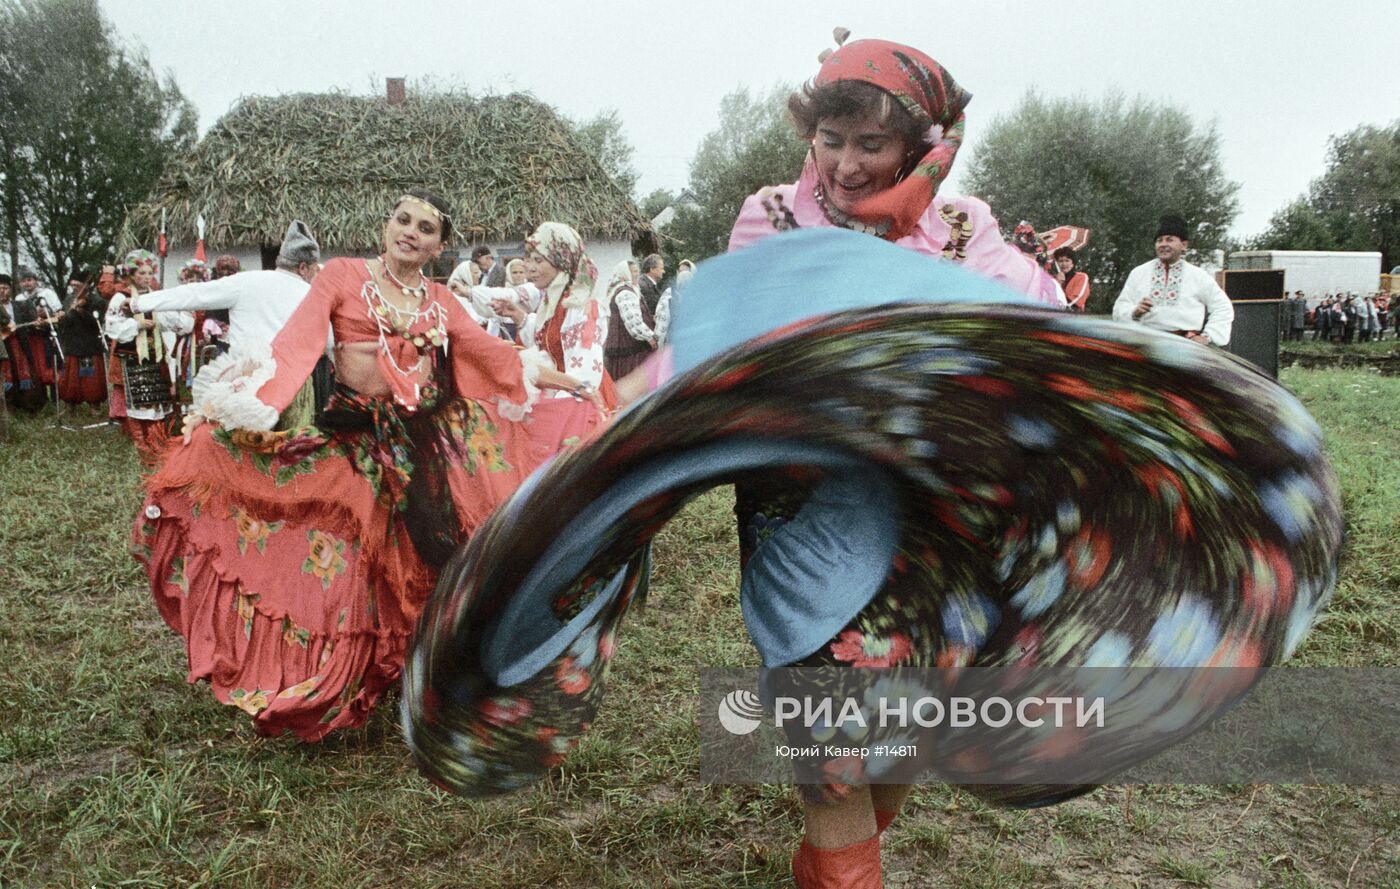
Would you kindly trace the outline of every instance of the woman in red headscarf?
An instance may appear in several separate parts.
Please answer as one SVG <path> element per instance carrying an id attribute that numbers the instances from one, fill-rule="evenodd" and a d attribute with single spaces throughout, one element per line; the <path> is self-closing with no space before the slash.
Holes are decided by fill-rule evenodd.
<path id="1" fill-rule="evenodd" d="M 937 193 L 964 139 L 965 107 L 971 98 L 934 59 L 911 47 L 883 40 L 860 40 L 823 55 L 818 75 L 788 100 L 797 135 L 812 145 L 797 183 L 764 188 L 746 200 L 730 235 L 729 250 L 738 250 L 781 231 L 802 227 L 839 226 L 874 235 L 916 252 L 962 264 L 1050 307 L 1064 308 L 1066 299 L 1054 280 L 1029 257 L 1002 239 L 999 227 L 983 200 Z M 910 788 L 906 785 L 803 785 L 807 834 L 792 863 L 799 887 L 875 887 L 880 885 L 879 835 L 894 819 Z M 762 528 L 797 516 L 811 493 L 782 473 L 735 484 L 742 566 L 764 547 Z M 840 662 L 843 633 L 799 665 Z"/>
<path id="2" fill-rule="evenodd" d="M 800 227 L 839 226 L 866 232 L 927 255 L 955 261 L 1054 307 L 1065 306 L 1054 281 L 1019 251 L 1005 243 L 986 203 L 976 198 L 937 194 L 964 139 L 965 107 L 971 98 L 936 61 L 914 48 L 883 40 L 860 40 L 825 56 L 817 76 L 788 101 L 798 135 L 812 145 L 797 183 L 764 188 L 746 200 L 730 235 L 729 250 L 740 249 L 779 231 Z"/>

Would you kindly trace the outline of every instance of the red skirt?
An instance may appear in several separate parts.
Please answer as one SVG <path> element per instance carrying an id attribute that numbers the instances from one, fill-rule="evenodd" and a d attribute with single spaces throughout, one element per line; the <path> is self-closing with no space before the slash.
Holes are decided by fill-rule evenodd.
<path id="1" fill-rule="evenodd" d="M 71 356 L 66 357 L 63 372 L 58 383 L 58 394 L 63 401 L 76 404 L 80 403 L 99 404 L 105 401 L 107 396 L 105 360 L 101 354 L 82 358 Z"/>
<path id="2" fill-rule="evenodd" d="M 207 680 L 217 699 L 251 714 L 260 735 L 290 731 L 304 741 L 317 741 L 333 730 L 362 725 L 385 690 L 397 684 L 416 621 L 437 580 L 437 559 L 445 545 L 463 542 L 555 449 L 544 438 L 564 431 L 586 433 L 585 425 L 555 417 L 535 430 L 500 419 L 490 406 L 463 399 L 422 406 L 417 416 L 400 415 L 387 401 L 337 394 L 326 408 L 323 425 L 352 420 L 336 432 L 310 426 L 290 432 L 248 433 L 199 427 L 190 446 L 172 443 L 147 485 L 147 500 L 132 533 L 133 552 L 145 564 L 153 597 L 165 621 L 186 640 L 190 681 Z"/>
<path id="3" fill-rule="evenodd" d="M 28 372 L 33 380 L 47 386 L 55 383 L 53 362 L 49 352 L 50 347 L 46 338 L 31 335 L 27 337 L 17 337 L 27 362 Z"/>

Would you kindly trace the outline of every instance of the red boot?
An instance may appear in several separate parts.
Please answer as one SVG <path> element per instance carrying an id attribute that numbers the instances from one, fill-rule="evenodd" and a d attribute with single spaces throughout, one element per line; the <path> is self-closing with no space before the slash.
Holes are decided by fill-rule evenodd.
<path id="1" fill-rule="evenodd" d="M 804 840 L 793 859 L 792 867 L 797 889 L 883 889 L 880 853 L 880 842 L 878 834 L 867 840 L 841 848 L 820 848 L 812 846 Z"/>

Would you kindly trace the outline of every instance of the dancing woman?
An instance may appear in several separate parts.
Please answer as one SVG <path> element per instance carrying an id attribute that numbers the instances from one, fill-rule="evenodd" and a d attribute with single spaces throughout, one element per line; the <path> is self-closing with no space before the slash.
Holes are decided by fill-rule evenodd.
<path id="1" fill-rule="evenodd" d="M 826 55 L 815 78 L 788 101 L 798 136 L 812 145 L 797 184 L 765 188 L 745 201 L 731 234 L 729 250 L 739 250 L 776 232 L 796 228 L 838 226 L 873 235 L 915 252 L 961 264 L 1051 307 L 1064 307 L 1064 296 L 1049 275 L 1016 248 L 1005 243 L 987 205 L 976 198 L 938 194 L 964 138 L 966 106 L 971 98 L 935 60 L 915 48 L 881 40 L 860 40 Z M 806 837 L 792 863 L 799 886 L 876 885 L 880 868 L 878 835 L 894 820 L 910 788 L 906 784 L 863 787 L 803 785 Z M 771 578 L 784 576 L 778 569 L 799 551 L 770 545 L 767 529 L 792 521 L 810 522 L 808 504 L 814 494 L 783 473 L 772 473 L 735 485 L 741 564 Z M 798 665 L 840 663 L 844 643 L 887 617 L 888 602 L 878 598 L 828 643 L 803 653 Z"/>
<path id="2" fill-rule="evenodd" d="M 411 191 L 395 203 L 383 229 L 383 252 L 376 260 L 331 259 L 268 351 L 236 351 L 211 363 L 199 374 L 185 448 L 172 448 L 151 481 L 132 539 L 163 617 L 187 642 L 190 681 L 208 680 L 218 700 L 245 709 L 262 735 L 289 730 L 307 742 L 364 722 L 383 691 L 397 682 L 413 625 L 446 557 L 559 445 L 528 433 L 525 422 L 543 389 L 579 393 L 566 402 L 585 424 L 599 422 L 597 403 L 578 378 L 556 371 L 548 360 L 485 334 L 445 288 L 428 280 L 421 267 L 439 255 L 453 230 L 445 201 L 427 191 Z M 316 425 L 278 432 L 269 431 L 308 377 L 324 347 L 328 328 L 335 333 L 337 387 Z"/>

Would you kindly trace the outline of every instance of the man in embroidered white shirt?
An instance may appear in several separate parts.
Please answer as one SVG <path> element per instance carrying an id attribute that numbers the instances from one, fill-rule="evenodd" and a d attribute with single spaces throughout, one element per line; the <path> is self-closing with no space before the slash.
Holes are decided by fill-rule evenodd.
<path id="1" fill-rule="evenodd" d="M 1181 216 L 1168 215 L 1161 217 L 1155 243 L 1156 259 L 1133 269 L 1113 307 L 1113 318 L 1118 321 L 1134 321 L 1151 328 L 1178 334 L 1199 343 L 1223 346 L 1229 342 L 1234 316 L 1233 305 L 1210 274 L 1182 259 L 1189 242 L 1186 222 Z"/>

